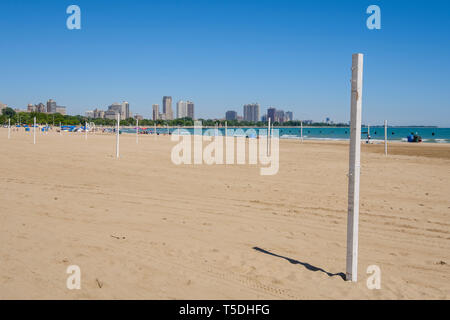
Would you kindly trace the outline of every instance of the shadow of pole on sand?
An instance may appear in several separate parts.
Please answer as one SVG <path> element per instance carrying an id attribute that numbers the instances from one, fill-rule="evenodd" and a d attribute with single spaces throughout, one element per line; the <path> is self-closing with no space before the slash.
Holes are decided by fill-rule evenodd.
<path id="1" fill-rule="evenodd" d="M 307 269 L 311 271 L 317 272 L 318 271 L 322 272 L 326 274 L 330 277 L 339 276 L 344 280 L 345 280 L 345 274 L 341 272 L 342 273 L 332 273 L 328 272 L 321 268 L 316 267 L 307 263 L 296 260 L 276 254 L 260 248 L 258 247 L 253 247 L 254 250 L 273 256 L 284 259 L 293 264 L 299 264 L 303 266 Z"/>

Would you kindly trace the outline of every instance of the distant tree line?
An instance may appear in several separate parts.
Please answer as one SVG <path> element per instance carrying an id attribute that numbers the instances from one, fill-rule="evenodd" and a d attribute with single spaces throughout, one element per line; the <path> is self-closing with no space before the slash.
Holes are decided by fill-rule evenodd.
<path id="1" fill-rule="evenodd" d="M 37 123 L 59 126 L 60 122 L 63 125 L 84 125 L 86 121 L 89 123 L 93 123 L 98 126 L 111 126 L 115 125 L 115 119 L 91 118 L 79 115 L 62 115 L 58 113 L 53 114 L 33 112 L 16 112 L 10 107 L 3 109 L 0 118 L 0 124 L 7 124 L 9 119 L 11 119 L 11 125 L 22 124 L 32 125 L 35 117 Z M 212 127 L 216 125 L 224 126 L 226 121 L 229 127 L 267 127 L 267 122 L 260 121 L 255 122 L 232 120 L 223 120 L 198 119 L 203 125 Z M 190 118 L 181 118 L 172 120 L 157 120 L 143 119 L 138 121 L 140 126 L 154 126 L 156 122 L 156 126 L 194 126 L 194 120 Z M 290 121 L 282 123 L 274 122 L 272 126 L 300 127 L 300 120 Z M 119 121 L 121 126 L 132 126 L 136 125 L 136 121 L 133 117 Z M 309 124 L 307 126 L 326 126 L 347 127 L 347 124 L 332 124 L 321 122 Z"/>

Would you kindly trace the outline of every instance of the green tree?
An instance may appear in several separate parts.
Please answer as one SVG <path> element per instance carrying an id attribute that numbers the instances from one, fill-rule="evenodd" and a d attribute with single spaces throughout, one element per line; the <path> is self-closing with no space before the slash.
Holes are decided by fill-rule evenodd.
<path id="1" fill-rule="evenodd" d="M 13 118 L 16 114 L 16 113 L 12 108 L 8 107 L 7 107 L 2 110 L 2 114 L 9 118 Z"/>

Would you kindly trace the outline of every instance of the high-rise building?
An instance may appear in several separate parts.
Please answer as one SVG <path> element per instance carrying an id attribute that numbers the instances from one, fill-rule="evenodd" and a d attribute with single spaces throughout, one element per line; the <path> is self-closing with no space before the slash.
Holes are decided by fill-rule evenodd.
<path id="1" fill-rule="evenodd" d="M 36 105 L 35 104 L 36 112 L 41 113 L 45 113 L 46 111 L 46 106 L 42 103 L 40 103 Z"/>
<path id="2" fill-rule="evenodd" d="M 111 109 L 110 109 L 106 111 L 105 110 L 104 117 L 106 119 L 113 119 L 113 120 L 117 118 L 117 114 L 121 113 L 119 112 L 117 112 Z"/>
<path id="3" fill-rule="evenodd" d="M 187 117 L 187 103 L 184 101 L 181 100 L 177 102 L 177 118 L 183 118 Z"/>
<path id="4" fill-rule="evenodd" d="M 104 118 L 104 116 L 105 112 L 96 108 L 93 111 L 93 117 L 96 118 Z"/>
<path id="5" fill-rule="evenodd" d="M 269 118 L 272 123 L 275 122 L 275 118 L 276 110 L 274 107 L 270 107 L 269 109 L 268 107 L 267 114 L 267 122 Z"/>
<path id="6" fill-rule="evenodd" d="M 125 101 L 124 101 L 121 106 L 121 118 L 126 119 L 131 118 L 130 110 L 129 107 L 129 103 Z"/>
<path id="7" fill-rule="evenodd" d="M 159 119 L 159 105 L 157 104 L 153 104 L 152 107 L 152 117 L 153 121 L 155 121 Z"/>
<path id="8" fill-rule="evenodd" d="M 285 114 L 286 121 L 293 121 L 293 112 L 289 111 L 288 110 Z"/>
<path id="9" fill-rule="evenodd" d="M 28 104 L 27 108 L 27 112 L 35 112 L 36 110 L 36 109 L 35 105 L 32 104 Z M 0 108 L 1 110 L 1 105 Z"/>
<path id="10" fill-rule="evenodd" d="M 90 110 L 89 111 L 85 111 L 85 117 L 90 118 L 94 118 L 94 111 Z"/>
<path id="11" fill-rule="evenodd" d="M 66 107 L 64 106 L 56 106 L 55 114 L 56 113 L 58 113 L 62 115 L 66 115 Z"/>
<path id="12" fill-rule="evenodd" d="M 227 111 L 225 115 L 225 119 L 228 121 L 230 121 L 237 120 L 238 116 L 236 111 L 230 111 L 232 110 L 228 111 Z"/>
<path id="13" fill-rule="evenodd" d="M 285 115 L 283 110 L 276 110 L 275 115 L 275 122 L 282 123 L 285 121 Z"/>
<path id="14" fill-rule="evenodd" d="M 261 122 L 267 122 L 268 121 L 267 118 L 267 114 L 265 114 L 261 116 Z"/>
<path id="15" fill-rule="evenodd" d="M 55 101 L 51 99 L 50 98 L 47 102 L 47 106 L 46 111 L 48 113 L 56 113 L 56 109 L 57 105 Z"/>
<path id="16" fill-rule="evenodd" d="M 187 101 L 187 117 L 192 119 L 196 119 L 194 117 L 194 103 L 191 101 Z"/>
<path id="17" fill-rule="evenodd" d="M 164 96 L 163 99 L 163 107 L 162 105 L 163 110 L 162 110 L 166 120 L 173 120 L 172 101 L 172 97 L 170 96 Z"/>
<path id="18" fill-rule="evenodd" d="M 244 105 L 243 112 L 244 121 L 254 122 L 258 122 L 260 117 L 260 108 L 259 104 L 255 103 L 251 104 Z"/>
<path id="19" fill-rule="evenodd" d="M 113 111 L 117 113 L 121 113 L 122 111 L 122 105 L 116 102 L 112 104 L 113 105 L 108 106 L 108 111 Z"/>
<path id="20" fill-rule="evenodd" d="M 108 106 L 108 110 L 104 112 L 104 118 L 109 119 L 116 119 L 118 113 L 119 115 L 120 113 L 121 119 L 124 119 L 125 114 L 122 114 L 123 109 L 123 105 L 116 102 Z"/>

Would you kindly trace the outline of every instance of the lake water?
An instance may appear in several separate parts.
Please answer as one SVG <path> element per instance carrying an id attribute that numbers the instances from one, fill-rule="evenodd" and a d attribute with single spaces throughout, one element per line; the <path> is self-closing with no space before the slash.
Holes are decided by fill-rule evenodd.
<path id="1" fill-rule="evenodd" d="M 422 137 L 424 143 L 450 143 L 450 128 L 420 127 L 388 127 L 388 140 L 406 141 L 409 134 L 416 133 Z M 308 139 L 331 140 L 349 140 L 350 127 L 303 127 L 303 137 L 306 141 Z M 279 138 L 292 139 L 300 139 L 300 127 L 276 127 Z M 249 132 L 252 128 L 240 127 L 242 128 L 228 128 L 228 135 L 242 135 L 242 132 L 247 131 L 246 135 L 253 136 L 257 134 L 263 136 L 267 135 L 267 128 L 253 128 L 256 133 Z M 384 127 L 370 127 L 370 132 L 371 140 L 384 140 Z M 167 128 L 157 127 L 157 133 L 162 134 L 172 133 L 178 130 L 177 128 Z M 202 128 L 202 135 L 214 135 L 214 129 Z M 141 132 L 144 131 L 150 134 L 153 133 L 154 127 L 141 127 Z M 128 133 L 136 133 L 135 128 L 124 128 L 120 131 Z M 367 128 L 363 126 L 361 138 L 367 140 Z M 186 128 L 185 130 L 191 134 L 194 134 L 194 128 Z M 225 135 L 225 128 L 218 128 L 221 135 Z"/>

